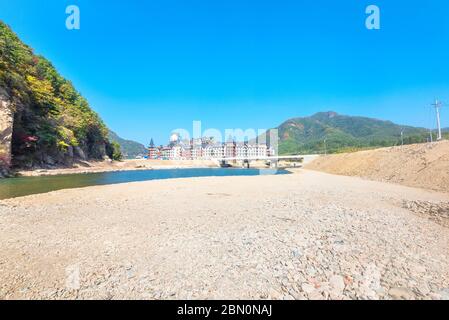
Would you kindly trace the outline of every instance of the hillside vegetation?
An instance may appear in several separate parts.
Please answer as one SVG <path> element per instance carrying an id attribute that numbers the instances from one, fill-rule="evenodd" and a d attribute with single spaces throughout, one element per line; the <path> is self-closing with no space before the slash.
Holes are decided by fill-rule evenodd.
<path id="1" fill-rule="evenodd" d="M 114 132 L 113 131 L 109 131 L 109 140 L 118 143 L 120 146 L 121 153 L 122 153 L 124 158 L 133 159 L 139 156 L 144 156 L 147 154 L 147 150 L 145 146 L 144 145 L 137 142 L 131 140 L 127 140 L 120 137 Z"/>
<path id="2" fill-rule="evenodd" d="M 120 150 L 118 144 L 109 142 L 108 135 L 108 129 L 100 118 L 90 107 L 88 103 L 74 87 L 71 82 L 62 77 L 48 60 L 41 56 L 34 54 L 32 49 L 23 43 L 19 39 L 6 24 L 0 21 L 0 89 L 5 92 L 14 112 L 14 126 L 12 147 L 13 155 L 13 164 L 18 167 L 28 168 L 70 164 L 77 159 L 87 159 L 120 158 Z"/>
<path id="3" fill-rule="evenodd" d="M 282 154 L 293 154 L 322 153 L 326 152 L 331 153 L 350 151 L 366 148 L 392 146 L 401 144 L 401 131 L 403 131 L 404 137 L 404 144 L 409 144 L 427 141 L 428 133 L 427 129 L 398 125 L 391 122 L 369 118 L 340 115 L 334 112 L 322 112 L 309 117 L 290 119 L 278 127 L 280 140 L 279 145 L 279 152 Z"/>

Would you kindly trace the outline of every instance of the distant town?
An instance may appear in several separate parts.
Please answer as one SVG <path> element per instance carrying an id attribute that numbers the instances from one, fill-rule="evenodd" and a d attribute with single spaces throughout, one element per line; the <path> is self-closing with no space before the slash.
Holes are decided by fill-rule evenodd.
<path id="1" fill-rule="evenodd" d="M 206 137 L 187 140 L 183 140 L 179 134 L 171 134 L 169 145 L 163 146 L 156 146 L 152 138 L 148 150 L 147 159 L 156 160 L 207 160 L 233 158 L 248 158 L 267 157 L 276 155 L 275 149 L 265 143 L 261 143 L 257 142 L 251 143 L 247 141 L 242 142 L 238 142 L 234 139 L 228 139 L 228 141 L 223 143 L 215 141 L 213 137 Z"/>

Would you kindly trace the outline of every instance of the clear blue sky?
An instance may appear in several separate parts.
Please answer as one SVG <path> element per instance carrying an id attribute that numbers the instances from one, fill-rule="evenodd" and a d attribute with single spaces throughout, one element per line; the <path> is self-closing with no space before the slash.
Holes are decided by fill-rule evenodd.
<path id="1" fill-rule="evenodd" d="M 204 128 L 271 128 L 291 117 L 306 116 L 319 111 L 331 110 L 352 115 L 361 115 L 391 120 L 399 123 L 428 127 L 432 124 L 428 106 L 436 96 L 449 103 L 449 0 L 412 1 L 408 0 L 339 0 L 277 1 L 249 0 L 203 1 L 143 0 L 114 1 L 98 0 L 13 0 L 0 0 L 0 19 L 9 24 L 24 41 L 53 62 L 62 75 L 71 80 L 110 127 L 122 136 L 147 144 L 152 136 L 157 143 L 165 143 L 172 129 L 181 128 L 191 129 L 192 120 L 201 120 Z M 374 3 L 381 8 L 381 31 L 370 31 L 365 28 L 365 7 Z M 65 7 L 70 4 L 77 4 L 81 11 L 81 31 L 70 31 L 65 28 Z M 449 126 L 449 106 L 442 114 L 443 126 Z"/>

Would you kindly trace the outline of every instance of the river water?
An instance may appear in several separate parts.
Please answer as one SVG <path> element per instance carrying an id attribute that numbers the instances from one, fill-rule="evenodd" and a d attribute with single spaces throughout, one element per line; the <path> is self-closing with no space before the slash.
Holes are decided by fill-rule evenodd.
<path id="1" fill-rule="evenodd" d="M 198 169 L 172 169 L 152 170 L 130 171 L 111 172 L 99 173 L 77 174 L 51 176 L 33 177 L 22 177 L 7 179 L 0 179 L 0 200 L 4 199 L 49 192 L 57 190 L 92 186 L 124 183 L 142 181 L 179 178 L 220 176 L 245 176 L 268 175 L 288 174 L 288 171 L 282 170 L 260 169 L 210 168 L 202 168 Z"/>

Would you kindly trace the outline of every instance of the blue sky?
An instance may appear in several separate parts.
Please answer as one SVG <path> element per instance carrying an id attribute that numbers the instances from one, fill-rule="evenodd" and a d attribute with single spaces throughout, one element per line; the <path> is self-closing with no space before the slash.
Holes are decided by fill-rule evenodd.
<path id="1" fill-rule="evenodd" d="M 390 120 L 398 123 L 428 127 L 434 124 L 429 105 L 436 96 L 449 103 L 449 2 L 445 0 L 412 1 L 348 0 L 299 0 L 285 1 L 241 0 L 211 1 L 138 0 L 118 1 L 96 0 L 34 0 L 0 0 L 0 19 L 9 24 L 22 40 L 53 62 L 62 75 L 71 80 L 110 127 L 121 136 L 147 144 L 152 136 L 157 143 L 165 143 L 174 128 L 191 129 L 193 120 L 201 120 L 203 129 L 210 128 L 271 128 L 292 117 L 306 116 L 319 111 L 333 110 L 345 114 L 367 116 Z M 365 29 L 365 8 L 372 3 L 381 8 L 381 30 L 375 31 Z M 70 4 L 78 5 L 81 12 L 81 30 L 70 31 L 65 28 L 65 7 Z M 443 126 L 449 126 L 449 106 L 442 113 Z"/>

